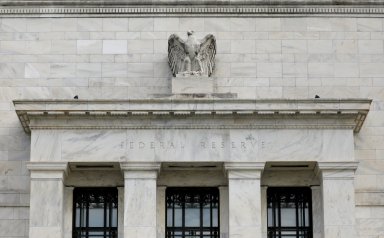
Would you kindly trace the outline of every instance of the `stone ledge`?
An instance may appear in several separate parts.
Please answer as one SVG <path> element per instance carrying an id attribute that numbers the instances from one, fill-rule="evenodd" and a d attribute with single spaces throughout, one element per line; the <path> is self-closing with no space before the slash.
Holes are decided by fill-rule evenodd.
<path id="1" fill-rule="evenodd" d="M 20 17 L 88 17 L 92 16 L 107 17 L 122 16 L 131 17 L 184 16 L 197 16 L 201 17 L 208 16 L 228 16 L 235 17 L 258 16 L 309 16 L 313 15 L 320 16 L 342 16 L 346 15 L 355 16 L 375 17 L 380 16 L 384 13 L 384 0 L 373 0 L 367 1 L 361 0 L 329 1 L 298 0 L 280 1 L 276 0 L 268 1 L 263 0 L 257 1 L 243 1 L 239 0 L 231 1 L 196 0 L 192 2 L 184 0 L 171 0 L 157 1 L 154 4 L 152 0 L 134 1 L 107 1 L 95 0 L 91 1 L 73 0 L 66 1 L 60 0 L 42 1 L 26 0 L 22 1 L 0 0 L 0 17 L 7 17 L 11 16 Z"/>
<path id="2" fill-rule="evenodd" d="M 14 101 L 16 112 L 24 129 L 28 133 L 33 129 L 176 129 L 180 128 L 193 129 L 259 128 L 263 129 L 280 128 L 334 128 L 353 129 L 356 133 L 360 130 L 370 108 L 371 100 L 365 99 L 319 99 L 297 100 L 273 99 L 258 100 L 236 99 L 198 99 L 192 98 L 183 99 L 148 99 L 126 100 L 20 100 Z"/>
<path id="3" fill-rule="evenodd" d="M 285 1 L 277 0 L 255 0 L 251 1 L 247 0 L 163 0 L 159 1 L 147 0 L 90 0 L 86 1 L 82 0 L 0 0 L 0 6 L 119 6 L 117 7 L 126 6 L 147 6 L 170 5 L 188 6 L 199 5 L 203 5 L 208 6 L 212 5 L 217 6 L 225 6 L 230 5 L 234 6 L 243 5 L 249 6 L 256 5 L 268 6 L 276 5 L 280 6 L 289 5 L 313 5 L 317 6 L 322 5 L 335 5 L 339 6 L 350 5 L 367 5 L 365 6 L 373 5 L 375 6 L 380 5 L 384 5 L 384 0 L 337 0 L 339 1 L 331 0 L 283 0 Z"/>

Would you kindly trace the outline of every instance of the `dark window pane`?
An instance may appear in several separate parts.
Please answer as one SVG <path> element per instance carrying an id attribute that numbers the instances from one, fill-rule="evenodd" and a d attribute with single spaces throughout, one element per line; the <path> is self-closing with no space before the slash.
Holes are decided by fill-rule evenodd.
<path id="1" fill-rule="evenodd" d="M 168 188 L 166 192 L 167 210 L 167 217 L 166 238 L 186 238 L 188 237 L 193 238 L 219 238 L 219 193 L 217 188 Z"/>
<path id="2" fill-rule="evenodd" d="M 73 238 L 117 238 L 117 188 L 75 188 L 74 193 L 74 210 L 73 233 Z"/>
<path id="3" fill-rule="evenodd" d="M 306 187 L 282 188 L 274 188 L 272 187 L 267 189 L 267 210 L 268 238 L 283 238 L 287 237 L 304 238 L 312 238 L 312 229 L 311 196 L 311 189 Z"/>

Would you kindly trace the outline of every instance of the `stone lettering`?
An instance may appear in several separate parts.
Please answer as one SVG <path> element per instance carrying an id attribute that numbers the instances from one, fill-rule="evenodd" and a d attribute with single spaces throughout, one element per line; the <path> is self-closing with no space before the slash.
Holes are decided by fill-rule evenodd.
<path id="1" fill-rule="evenodd" d="M 201 149 L 206 149 L 215 150 L 220 149 L 222 150 L 228 148 L 232 150 L 240 149 L 244 151 L 256 149 L 260 146 L 262 150 L 265 146 L 265 141 L 249 140 L 245 139 L 244 141 L 218 141 L 212 140 L 204 141 L 200 141 L 197 145 L 189 144 L 183 141 L 130 141 L 126 143 L 130 146 L 127 147 L 131 150 L 138 149 L 142 150 L 147 149 L 152 149 L 150 150 L 159 149 L 166 150 L 170 149 L 177 150 L 183 150 L 186 148 L 193 148 L 196 146 Z"/>

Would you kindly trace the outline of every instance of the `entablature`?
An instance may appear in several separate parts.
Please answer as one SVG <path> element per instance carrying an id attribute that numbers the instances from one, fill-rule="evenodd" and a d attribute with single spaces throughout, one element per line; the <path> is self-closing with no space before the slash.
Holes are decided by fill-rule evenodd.
<path id="1" fill-rule="evenodd" d="M 309 128 L 313 129 L 330 128 L 353 129 L 354 132 L 359 132 L 369 111 L 371 100 L 367 99 L 303 99 L 299 100 L 281 99 L 224 99 L 190 98 L 170 99 L 161 99 L 108 100 L 14 100 L 16 112 L 25 131 L 29 133 L 34 129 L 224 129 L 229 128 L 238 129 L 272 129 Z"/>
<path id="2" fill-rule="evenodd" d="M 275 0 L 255 0 L 251 1 L 243 0 L 165 0 L 158 1 L 146 0 L 91 0 L 87 1 L 79 0 L 0 0 L 0 16 L 49 17 L 67 17 L 82 16 L 86 17 L 93 16 L 108 17 L 117 15 L 131 17 L 154 16 L 230 16 L 235 17 L 258 16 L 283 16 L 287 15 L 292 16 L 338 16 L 349 15 L 371 17 L 375 17 L 384 13 L 384 0 L 341 0 L 337 1 L 331 0 L 287 0 L 283 1 Z"/>

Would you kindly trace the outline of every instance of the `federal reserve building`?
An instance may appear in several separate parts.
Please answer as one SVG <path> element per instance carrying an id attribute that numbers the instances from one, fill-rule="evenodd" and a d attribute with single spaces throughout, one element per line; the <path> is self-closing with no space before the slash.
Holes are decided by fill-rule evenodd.
<path id="1" fill-rule="evenodd" d="M 0 238 L 384 238 L 384 0 L 0 0 Z"/>

